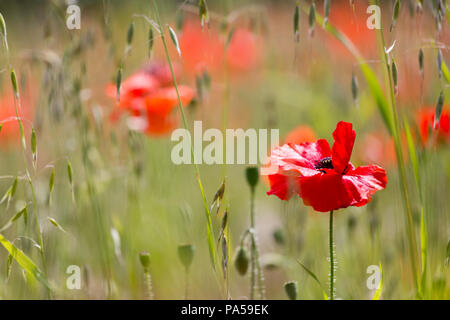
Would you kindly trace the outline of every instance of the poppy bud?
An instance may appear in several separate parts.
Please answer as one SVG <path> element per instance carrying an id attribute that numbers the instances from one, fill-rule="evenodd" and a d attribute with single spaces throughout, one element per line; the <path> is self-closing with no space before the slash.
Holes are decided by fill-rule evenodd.
<path id="1" fill-rule="evenodd" d="M 247 182 L 251 188 L 254 188 L 257 184 L 259 179 L 259 175 L 258 168 L 256 167 L 248 167 L 246 170 L 246 174 Z"/>
<path id="2" fill-rule="evenodd" d="M 186 269 L 187 269 L 191 266 L 193 259 L 195 250 L 195 246 L 188 244 L 178 245 L 178 255 L 181 262 Z"/>
<path id="3" fill-rule="evenodd" d="M 298 289 L 297 282 L 295 281 L 289 281 L 284 284 L 284 288 L 287 295 L 290 300 L 296 300 L 297 298 Z"/>
<path id="4" fill-rule="evenodd" d="M 285 235 L 282 229 L 280 227 L 273 232 L 273 237 L 275 241 L 278 245 L 284 245 L 285 243 Z"/>
<path id="5" fill-rule="evenodd" d="M 238 272 L 241 276 L 245 275 L 247 271 L 249 263 L 249 256 L 248 252 L 245 247 L 241 246 L 238 250 L 235 257 L 235 266 Z"/>
<path id="6" fill-rule="evenodd" d="M 144 269 L 148 269 L 148 268 L 150 264 L 150 254 L 147 252 L 145 251 L 143 251 L 139 253 L 139 256 L 140 262 Z"/>

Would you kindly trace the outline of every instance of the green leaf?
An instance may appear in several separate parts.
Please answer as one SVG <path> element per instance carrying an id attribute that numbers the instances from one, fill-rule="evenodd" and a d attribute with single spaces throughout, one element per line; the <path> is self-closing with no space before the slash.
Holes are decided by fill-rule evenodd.
<path id="1" fill-rule="evenodd" d="M 32 275 L 39 281 L 48 289 L 50 290 L 50 286 L 47 280 L 40 270 L 36 265 L 25 253 L 15 246 L 0 234 L 0 242 L 3 246 L 9 253 L 24 270 Z"/>
<path id="2" fill-rule="evenodd" d="M 327 300 L 329 299 L 324 289 L 323 288 L 321 283 L 317 276 L 309 269 L 298 260 L 297 259 L 297 263 L 306 271 L 308 275 L 314 279 L 319 285 L 322 291 L 323 296 L 325 300 Z"/>
<path id="3" fill-rule="evenodd" d="M 372 300 L 379 300 L 381 296 L 383 287 L 383 274 L 382 267 L 381 263 L 379 264 L 380 270 L 380 274 L 381 278 L 377 288 L 375 292 L 373 298 L 372 296 Z"/>

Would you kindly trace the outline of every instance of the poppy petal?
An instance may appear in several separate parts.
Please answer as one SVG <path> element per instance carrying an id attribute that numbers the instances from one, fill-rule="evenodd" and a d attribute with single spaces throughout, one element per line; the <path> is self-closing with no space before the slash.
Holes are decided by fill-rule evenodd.
<path id="1" fill-rule="evenodd" d="M 312 206 L 314 210 L 321 212 L 327 212 L 350 206 L 353 202 L 353 198 L 352 194 L 348 192 L 346 186 L 343 182 L 342 175 L 335 172 L 328 173 L 319 173 L 313 176 L 300 178 L 300 192 L 299 194 L 305 205 Z"/>
<path id="2" fill-rule="evenodd" d="M 283 174 L 275 174 L 268 176 L 271 189 L 266 193 L 269 195 L 275 195 L 282 200 L 289 200 L 293 194 L 299 191 L 298 181 L 298 177 L 282 175 Z"/>
<path id="3" fill-rule="evenodd" d="M 343 174 L 350 160 L 356 135 L 354 130 L 352 129 L 352 125 L 353 124 L 341 121 L 337 125 L 336 129 L 333 133 L 333 137 L 335 141 L 332 148 L 332 160 L 333 168 L 339 173 Z"/>
<path id="4" fill-rule="evenodd" d="M 279 167 L 279 171 L 283 172 L 290 171 L 294 171 L 306 176 L 317 174 L 317 170 L 315 170 L 315 163 L 324 157 L 328 157 L 332 154 L 328 142 L 324 139 L 320 139 L 316 142 L 307 142 L 296 145 L 297 144 L 286 144 L 280 147 L 276 147 L 272 152 L 269 161 L 272 166 L 274 165 Z"/>
<path id="5" fill-rule="evenodd" d="M 387 183 L 387 178 L 386 173 L 384 169 L 378 166 L 374 165 L 367 166 L 362 166 L 348 172 L 347 174 L 343 176 L 343 181 L 349 191 L 353 195 L 354 201 L 352 205 L 356 206 L 360 206 L 364 205 L 370 201 L 372 196 L 376 191 L 381 190 L 385 188 Z"/>

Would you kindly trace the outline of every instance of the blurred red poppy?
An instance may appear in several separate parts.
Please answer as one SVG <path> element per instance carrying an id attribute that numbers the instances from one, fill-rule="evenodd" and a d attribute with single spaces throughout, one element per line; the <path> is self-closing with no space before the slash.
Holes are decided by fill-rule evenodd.
<path id="1" fill-rule="evenodd" d="M 335 141 L 331 150 L 326 139 L 320 139 L 315 142 L 307 142 L 299 144 L 286 144 L 275 149 L 270 156 L 270 164 L 278 166 L 278 172 L 269 176 L 271 188 L 266 194 L 275 195 L 283 200 L 287 200 L 295 193 L 301 197 L 305 205 L 312 206 L 315 211 L 326 212 L 350 206 L 362 206 L 368 203 L 375 192 L 385 188 L 387 181 L 385 169 L 375 165 L 363 166 L 356 168 L 349 162 L 355 139 L 355 132 L 352 128 L 352 124 L 340 121 L 337 125 L 333 135 Z"/>
<path id="2" fill-rule="evenodd" d="M 312 142 L 316 140 L 316 135 L 313 129 L 308 126 L 304 125 L 300 125 L 302 126 L 298 126 L 291 131 L 287 134 L 284 140 L 285 143 L 299 144 L 305 142 Z"/>
<path id="3" fill-rule="evenodd" d="M 20 146 L 19 142 L 20 140 L 20 132 L 18 123 L 16 115 L 16 111 L 14 101 L 14 96 L 11 88 L 11 91 L 4 94 L 0 99 L 0 124 L 2 127 L 0 133 L 0 144 L 4 146 L 10 147 L 14 145 Z M 30 124 L 26 122 L 33 120 L 32 119 L 32 114 L 30 104 L 30 95 L 22 95 L 21 107 L 22 108 L 18 109 L 19 116 L 22 120 L 23 125 L 25 134 L 29 134 L 28 131 L 30 131 Z"/>
<path id="4" fill-rule="evenodd" d="M 113 121 L 117 119 L 123 111 L 127 111 L 133 117 L 131 127 L 144 132 L 150 135 L 163 135 L 168 133 L 176 127 L 178 123 L 178 116 L 172 112 L 178 103 L 178 98 L 175 87 L 171 85 L 172 81 L 172 76 L 169 68 L 165 65 L 156 63 L 143 68 L 143 69 L 128 78 L 121 84 L 119 106 L 120 110 L 114 110 L 111 116 Z M 183 85 L 179 85 L 178 89 L 183 106 L 188 105 L 194 97 L 194 91 L 190 87 Z M 106 87 L 107 94 L 112 98 L 116 99 L 116 86 L 111 84 Z M 173 67 L 177 70 L 176 66 Z"/>
<path id="5" fill-rule="evenodd" d="M 441 115 L 440 120 L 436 128 L 434 128 L 435 113 L 435 109 L 432 107 L 428 107 L 419 110 L 417 114 L 417 120 L 420 134 L 422 142 L 425 146 L 428 144 L 430 137 L 430 133 L 434 131 L 437 136 L 437 141 L 450 143 L 450 114 L 448 108 L 444 107 Z"/>
<path id="6" fill-rule="evenodd" d="M 367 27 L 367 20 L 370 15 L 366 11 L 368 4 L 356 1 L 354 5 L 350 5 L 348 1 L 338 1 L 332 3 L 329 18 L 330 23 L 349 38 L 358 49 L 364 56 L 369 55 L 374 52 L 376 53 L 376 37 L 375 30 L 372 30 Z M 329 42 L 334 52 L 342 56 L 352 57 L 342 43 L 331 36 L 328 36 Z"/>
<path id="7" fill-rule="evenodd" d="M 249 30 L 238 26 L 234 31 L 225 52 L 224 49 L 224 41 L 217 30 L 216 31 L 213 27 L 202 29 L 199 21 L 188 21 L 184 24 L 180 41 L 180 47 L 182 54 L 184 67 L 186 71 L 192 74 L 197 74 L 206 70 L 212 73 L 219 72 L 224 62 L 234 71 L 240 72 L 249 70 L 255 67 L 260 60 L 260 41 L 259 37 Z"/>

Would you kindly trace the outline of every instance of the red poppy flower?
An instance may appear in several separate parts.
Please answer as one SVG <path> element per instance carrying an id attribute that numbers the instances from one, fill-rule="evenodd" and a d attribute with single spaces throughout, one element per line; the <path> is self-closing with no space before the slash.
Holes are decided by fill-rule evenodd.
<path id="1" fill-rule="evenodd" d="M 331 150 L 326 139 L 320 139 L 313 143 L 286 144 L 273 150 L 270 158 L 270 164 L 278 166 L 278 172 L 269 176 L 271 188 L 266 194 L 270 195 L 274 194 L 283 200 L 287 200 L 295 193 L 301 197 L 305 205 L 312 206 L 316 211 L 325 212 L 351 206 L 362 206 L 368 203 L 375 192 L 385 188 L 387 181 L 385 169 L 375 165 L 363 166 L 356 168 L 349 162 L 355 139 L 355 132 L 352 128 L 352 124 L 340 121 L 337 125 L 333 135 L 335 141 Z"/>
<path id="2" fill-rule="evenodd" d="M 447 108 L 444 107 L 437 128 L 432 127 L 434 126 L 435 111 L 433 107 L 430 107 L 419 110 L 417 115 L 417 119 L 420 133 L 422 141 L 424 145 L 428 144 L 430 132 L 435 131 L 437 132 L 438 141 L 450 142 L 450 114 Z"/>

